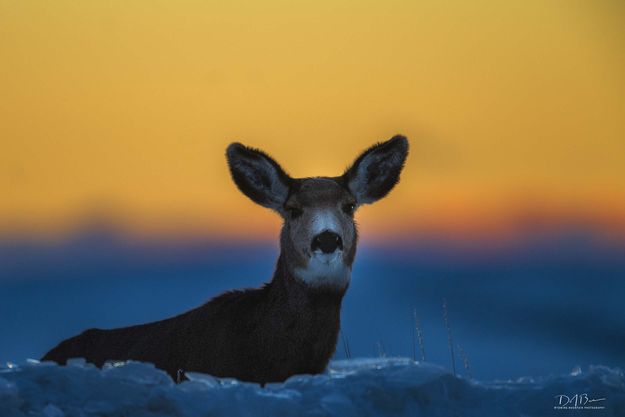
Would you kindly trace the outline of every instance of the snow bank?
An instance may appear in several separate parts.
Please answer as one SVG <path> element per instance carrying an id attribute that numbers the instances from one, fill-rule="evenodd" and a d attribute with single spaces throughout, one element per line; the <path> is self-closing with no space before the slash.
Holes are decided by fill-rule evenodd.
<path id="1" fill-rule="evenodd" d="M 333 362 L 325 374 L 295 376 L 281 384 L 268 384 L 264 389 L 258 385 L 193 373 L 189 374 L 190 381 L 177 385 L 163 372 L 148 364 L 133 362 L 108 365 L 101 370 L 81 360 L 74 360 L 66 367 L 32 361 L 20 366 L 10 365 L 0 369 L 0 416 L 36 416 L 55 417 L 78 416 L 274 416 L 481 416 L 547 416 L 552 415 L 625 416 L 625 378 L 623 371 L 600 366 L 591 367 L 584 371 L 577 370 L 569 375 L 543 378 L 524 378 L 513 381 L 480 382 L 454 377 L 440 367 L 399 358 L 359 359 Z M 578 409 L 574 409 L 574 398 L 578 399 Z M 569 409 L 555 409 L 560 404 Z"/>

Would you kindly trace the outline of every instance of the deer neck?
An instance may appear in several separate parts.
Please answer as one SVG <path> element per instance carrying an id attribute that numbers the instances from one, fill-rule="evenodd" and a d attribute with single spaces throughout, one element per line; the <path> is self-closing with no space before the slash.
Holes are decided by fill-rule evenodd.
<path id="1" fill-rule="evenodd" d="M 338 312 L 340 310 L 341 302 L 347 288 L 347 285 L 336 286 L 331 284 L 321 285 L 312 285 L 297 276 L 295 271 L 287 265 L 284 256 L 281 255 L 278 260 L 275 272 L 270 285 L 272 293 L 277 296 L 284 299 L 288 305 L 296 309 L 307 308 L 329 308 L 333 311 L 332 305 L 336 306 Z"/>

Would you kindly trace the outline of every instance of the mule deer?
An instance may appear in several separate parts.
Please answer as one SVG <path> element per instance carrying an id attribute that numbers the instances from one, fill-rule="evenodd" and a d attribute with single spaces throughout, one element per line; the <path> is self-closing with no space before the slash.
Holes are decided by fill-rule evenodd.
<path id="1" fill-rule="evenodd" d="M 218 296 L 202 306 L 172 318 L 146 324 L 112 330 L 90 329 L 75 337 L 65 340 L 42 358 L 64 364 L 69 358 L 82 357 L 100 367 L 108 360 L 137 360 L 149 362 L 169 373 L 175 380 L 181 371 L 203 372 L 219 377 L 230 377 L 262 383 L 282 381 L 295 374 L 313 374 L 323 372 L 335 350 L 340 324 L 341 301 L 350 282 L 352 264 L 356 253 L 357 235 L 354 212 L 360 205 L 372 203 L 388 194 L 398 181 L 408 152 L 408 143 L 406 137 L 396 136 L 386 142 L 377 144 L 362 153 L 342 176 L 293 179 L 273 159 L 263 152 L 234 143 L 229 146 L 226 153 L 232 177 L 239 189 L 253 201 L 278 213 L 284 220 L 280 236 L 281 251 L 272 280 L 261 288 L 230 291 Z"/>

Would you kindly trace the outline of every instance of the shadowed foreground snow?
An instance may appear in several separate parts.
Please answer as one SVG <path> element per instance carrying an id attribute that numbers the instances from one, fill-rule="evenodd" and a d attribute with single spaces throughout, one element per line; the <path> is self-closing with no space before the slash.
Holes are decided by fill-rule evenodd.
<path id="1" fill-rule="evenodd" d="M 555 415 L 625 416 L 625 377 L 622 370 L 596 366 L 564 376 L 537 378 L 523 378 L 513 381 L 479 382 L 454 377 L 442 368 L 429 364 L 421 364 L 400 358 L 358 359 L 333 362 L 325 374 L 313 376 L 294 376 L 282 384 L 269 384 L 263 389 L 259 385 L 228 379 L 218 379 L 202 374 L 189 374 L 190 381 L 177 385 L 163 372 L 148 364 L 133 362 L 106 366 L 101 370 L 81 360 L 74 360 L 65 368 L 54 364 L 30 362 L 19 366 L 12 365 L 0 368 L 0 416 L 44 416 L 48 417 L 81 416 L 304 416 L 543 416 Z M 591 408 L 572 410 L 555 409 L 562 394 L 572 398 L 576 393 L 580 399 L 600 400 L 577 405 Z"/>

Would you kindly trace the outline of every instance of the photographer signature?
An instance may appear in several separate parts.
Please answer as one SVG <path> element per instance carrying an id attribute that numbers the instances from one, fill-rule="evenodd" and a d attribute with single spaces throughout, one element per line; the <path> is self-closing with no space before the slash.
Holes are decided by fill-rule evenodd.
<path id="1" fill-rule="evenodd" d="M 606 398 L 590 398 L 587 393 L 580 393 L 582 394 L 568 395 L 561 394 L 554 397 L 557 401 L 557 405 L 553 407 L 556 409 L 601 409 L 606 408 L 600 403 L 606 400 Z"/>

